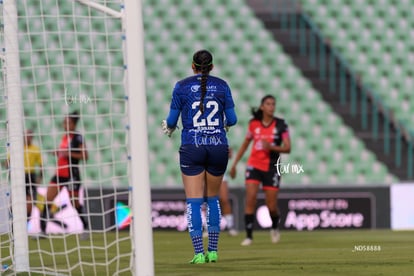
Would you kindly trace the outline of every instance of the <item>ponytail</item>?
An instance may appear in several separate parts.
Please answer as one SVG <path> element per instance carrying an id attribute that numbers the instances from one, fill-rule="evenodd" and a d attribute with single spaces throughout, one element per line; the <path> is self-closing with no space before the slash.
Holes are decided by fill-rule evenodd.
<path id="1" fill-rule="evenodd" d="M 201 73 L 201 78 L 200 85 L 201 95 L 199 109 L 203 114 L 204 112 L 204 100 L 207 90 L 207 81 L 209 73 L 212 69 L 213 63 L 212 64 L 213 58 L 211 54 L 211 53 L 206 50 L 201 50 L 197 52 L 196 52 L 193 57 L 193 63 L 195 67 L 196 71 L 202 72 Z"/>
<path id="2" fill-rule="evenodd" d="M 207 82 L 208 74 L 210 70 L 205 70 L 205 69 L 201 71 L 202 75 L 201 76 L 201 88 L 200 86 L 201 92 L 200 104 L 199 106 L 201 113 L 204 113 L 204 100 L 207 89 Z"/>
<path id="3" fill-rule="evenodd" d="M 251 113 L 253 117 L 253 119 L 260 120 L 262 120 L 263 116 L 263 111 L 259 108 L 251 108 Z"/>

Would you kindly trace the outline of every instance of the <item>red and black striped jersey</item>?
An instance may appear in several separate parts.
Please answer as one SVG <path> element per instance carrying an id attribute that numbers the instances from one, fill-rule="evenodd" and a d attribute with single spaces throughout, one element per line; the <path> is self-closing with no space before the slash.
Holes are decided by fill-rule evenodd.
<path id="1" fill-rule="evenodd" d="M 271 144 L 277 146 L 281 145 L 284 138 L 289 136 L 288 126 L 284 119 L 274 117 L 273 121 L 267 126 L 263 125 L 262 120 L 252 119 L 249 123 L 248 130 L 246 135 L 246 139 L 253 140 L 253 143 L 250 155 L 247 162 L 247 166 L 250 166 L 263 171 L 269 171 L 270 168 L 275 165 L 280 155 L 278 152 L 268 150 L 263 148 L 262 141 L 263 139 Z"/>
<path id="2" fill-rule="evenodd" d="M 72 157 L 63 155 L 62 152 L 68 151 L 79 152 L 80 148 L 83 143 L 83 136 L 78 133 L 72 133 L 68 134 L 63 134 L 59 148 L 58 157 L 57 163 L 58 161 L 56 175 L 59 177 L 71 177 L 70 171 L 73 166 L 77 166 L 80 160 Z"/>

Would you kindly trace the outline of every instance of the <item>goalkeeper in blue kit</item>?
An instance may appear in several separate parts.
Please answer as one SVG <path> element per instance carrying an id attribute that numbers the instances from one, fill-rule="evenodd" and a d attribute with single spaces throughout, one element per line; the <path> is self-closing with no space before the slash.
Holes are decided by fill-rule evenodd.
<path id="1" fill-rule="evenodd" d="M 221 213 L 218 194 L 227 165 L 229 156 L 229 148 L 226 133 L 227 128 L 236 124 L 237 118 L 230 88 L 224 80 L 209 74 L 213 67 L 213 58 L 210 52 L 206 50 L 199 50 L 193 56 L 192 67 L 194 74 L 177 82 L 173 90 L 169 114 L 162 124 L 163 132 L 170 136 L 176 128 L 180 113 L 182 122 L 181 145 L 179 150 L 180 166 L 186 196 L 188 229 L 194 249 L 195 254 L 190 263 L 195 264 L 218 261 L 218 247 Z M 202 223 L 201 208 L 206 201 L 207 208 L 208 247 L 205 253 L 202 235 Z"/>

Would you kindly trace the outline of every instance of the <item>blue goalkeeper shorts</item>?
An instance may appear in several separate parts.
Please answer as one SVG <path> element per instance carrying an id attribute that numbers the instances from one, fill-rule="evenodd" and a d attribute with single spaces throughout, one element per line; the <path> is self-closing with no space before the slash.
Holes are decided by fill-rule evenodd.
<path id="1" fill-rule="evenodd" d="M 228 162 L 229 154 L 229 150 L 228 145 L 219 145 L 215 146 L 209 145 L 198 146 L 194 145 L 182 145 L 179 150 L 180 162 L 180 167 L 182 174 L 192 176 L 197 175 L 205 171 L 215 176 L 219 176 L 224 174 L 226 170 Z"/>

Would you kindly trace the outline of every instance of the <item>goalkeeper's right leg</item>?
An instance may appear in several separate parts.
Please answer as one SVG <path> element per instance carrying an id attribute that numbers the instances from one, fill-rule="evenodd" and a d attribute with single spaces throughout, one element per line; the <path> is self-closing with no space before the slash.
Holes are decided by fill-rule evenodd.
<path id="1" fill-rule="evenodd" d="M 44 196 L 38 193 L 36 197 L 36 204 L 35 204 L 36 206 L 39 210 L 42 215 L 43 210 L 45 209 L 46 199 Z"/>
<path id="2" fill-rule="evenodd" d="M 48 220 L 59 210 L 59 207 L 54 204 L 53 201 L 57 195 L 58 193 L 58 184 L 53 180 L 57 180 L 55 175 L 55 177 L 53 177 L 47 189 L 46 196 L 46 197 L 43 196 L 39 194 L 38 193 L 36 206 L 39 208 L 40 214 L 40 224 L 41 232 L 42 234 L 46 234 L 46 228 Z"/>
<path id="3" fill-rule="evenodd" d="M 37 192 L 36 201 L 36 206 L 39 210 L 40 214 L 40 225 L 41 233 L 44 234 L 45 234 L 46 230 L 47 218 L 47 214 L 46 197 L 38 193 Z"/>

